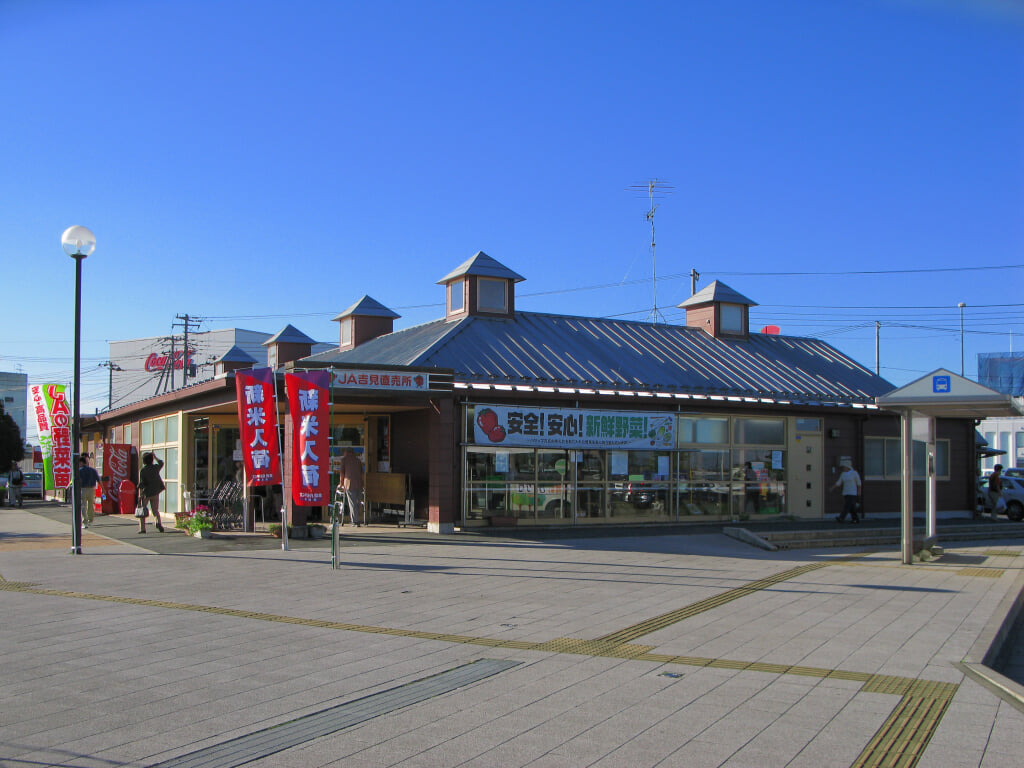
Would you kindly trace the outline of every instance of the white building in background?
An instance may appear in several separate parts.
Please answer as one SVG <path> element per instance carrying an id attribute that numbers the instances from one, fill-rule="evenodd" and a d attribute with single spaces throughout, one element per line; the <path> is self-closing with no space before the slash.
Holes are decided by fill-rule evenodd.
<path id="1" fill-rule="evenodd" d="M 996 464 L 1001 464 L 1005 467 L 1024 467 L 1024 418 L 990 418 L 981 421 L 978 428 L 990 448 L 1005 451 L 1003 455 L 983 458 L 982 463 L 982 473 L 990 473 Z M 978 353 L 978 382 L 997 391 L 1016 397 L 1024 397 L 1024 352 Z"/>
<path id="2" fill-rule="evenodd" d="M 982 460 L 982 472 L 988 474 L 996 464 L 1001 464 L 1005 467 L 1024 467 L 1024 419 L 1018 418 L 990 418 L 982 421 L 977 428 L 988 444 L 989 448 L 1005 451 L 1005 455 L 986 457 Z"/>
<path id="3" fill-rule="evenodd" d="M 27 438 L 28 375 L 23 373 L 7 372 L 0 372 L 0 401 L 3 405 L 3 411 L 12 417 L 19 428 L 23 443 Z"/>
<path id="4" fill-rule="evenodd" d="M 268 366 L 268 347 L 263 344 L 275 334 L 235 328 L 190 333 L 188 337 L 189 356 L 186 370 L 183 335 L 146 338 L 109 342 L 110 378 L 110 406 L 115 409 L 193 384 L 215 378 L 215 362 L 235 347 L 253 358 L 255 368 Z M 332 348 L 331 344 L 314 344 L 314 352 Z"/>

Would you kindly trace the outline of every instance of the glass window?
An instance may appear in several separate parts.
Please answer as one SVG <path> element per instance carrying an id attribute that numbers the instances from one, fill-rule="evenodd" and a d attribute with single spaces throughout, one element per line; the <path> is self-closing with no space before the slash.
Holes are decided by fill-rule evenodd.
<path id="1" fill-rule="evenodd" d="M 890 479 L 899 479 L 902 474 L 902 461 L 901 440 L 898 438 L 887 438 L 885 441 L 885 476 Z"/>
<path id="2" fill-rule="evenodd" d="M 901 438 L 865 438 L 865 465 L 864 478 L 900 480 L 902 476 Z M 949 479 L 950 463 L 949 453 L 950 449 L 948 440 L 938 440 L 935 444 L 935 471 L 938 479 Z M 916 480 L 926 478 L 926 443 L 914 440 L 912 448 L 913 475 Z"/>
<path id="3" fill-rule="evenodd" d="M 938 440 L 935 445 L 935 451 L 936 475 L 939 477 L 950 477 L 949 441 L 945 440 Z"/>
<path id="4" fill-rule="evenodd" d="M 456 312 L 461 311 L 464 307 L 464 294 L 465 280 L 456 280 L 448 285 L 449 312 Z"/>
<path id="5" fill-rule="evenodd" d="M 141 445 L 151 445 L 153 442 L 153 425 L 152 421 L 144 421 L 141 426 Z"/>
<path id="6" fill-rule="evenodd" d="M 681 517 L 688 517 L 700 515 L 709 515 L 724 517 L 730 514 L 729 461 L 729 450 L 694 450 L 678 452 L 678 468 L 676 494 L 676 506 Z"/>
<path id="7" fill-rule="evenodd" d="M 346 346 L 352 343 L 352 317 L 345 317 L 340 322 L 340 346 Z"/>
<path id="8" fill-rule="evenodd" d="M 734 441 L 739 444 L 783 445 L 785 441 L 785 420 L 779 419 L 735 418 L 734 423 Z"/>
<path id="9" fill-rule="evenodd" d="M 720 309 L 720 330 L 731 333 L 741 333 L 745 330 L 743 326 L 743 316 L 744 314 L 742 305 L 722 303 Z"/>
<path id="10" fill-rule="evenodd" d="M 167 442 L 177 442 L 178 438 L 178 415 L 167 417 L 166 438 Z"/>
<path id="11" fill-rule="evenodd" d="M 162 472 L 164 479 L 176 479 L 178 476 L 178 448 L 167 448 L 165 452 L 165 466 Z"/>
<path id="12" fill-rule="evenodd" d="M 821 432 L 821 420 L 817 418 L 797 418 L 795 421 L 795 427 L 797 432 Z"/>
<path id="13" fill-rule="evenodd" d="M 884 477 L 885 459 L 885 440 L 881 438 L 865 438 L 865 464 L 864 471 L 865 477 Z"/>
<path id="14" fill-rule="evenodd" d="M 124 428 L 124 443 L 128 444 L 132 443 L 132 424 L 126 424 Z"/>
<path id="15" fill-rule="evenodd" d="M 678 421 L 678 443 L 681 445 L 697 443 L 710 444 L 728 444 L 728 418 L 698 417 L 680 417 Z"/>
<path id="16" fill-rule="evenodd" d="M 498 311 L 503 312 L 507 310 L 506 291 L 506 281 L 494 279 L 480 278 L 478 284 L 478 309 L 488 311 Z"/>
<path id="17" fill-rule="evenodd" d="M 166 420 L 162 418 L 161 419 L 157 419 L 152 422 L 153 435 L 152 436 L 152 442 L 158 444 L 166 442 Z"/>

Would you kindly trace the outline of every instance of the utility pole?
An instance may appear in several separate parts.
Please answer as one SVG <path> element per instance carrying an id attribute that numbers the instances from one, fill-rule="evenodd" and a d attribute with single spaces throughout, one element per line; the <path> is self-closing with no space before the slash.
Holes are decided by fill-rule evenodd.
<path id="1" fill-rule="evenodd" d="M 171 325 L 176 328 L 179 324 L 183 329 L 184 345 L 183 360 L 183 387 L 187 386 L 187 382 L 189 373 L 189 361 L 190 357 L 189 338 L 190 325 L 194 324 L 198 325 L 198 321 L 187 313 L 183 315 L 176 315 L 176 319 L 181 320 L 180 324 L 175 323 Z"/>
<path id="2" fill-rule="evenodd" d="M 100 363 L 98 367 L 106 367 L 108 370 L 108 411 L 112 409 L 112 374 L 114 371 L 123 372 L 123 370 L 116 364 L 108 360 L 102 363 Z"/>
<path id="3" fill-rule="evenodd" d="M 964 377 L 964 309 L 966 305 L 963 301 L 957 304 L 960 311 L 960 330 L 961 364 L 961 376 Z"/>
<path id="4" fill-rule="evenodd" d="M 876 331 L 875 346 L 876 368 L 876 375 L 880 375 L 880 322 L 875 320 Z"/>
<path id="5" fill-rule="evenodd" d="M 690 272 L 691 284 L 691 296 L 696 294 L 696 285 L 698 280 L 700 276 L 696 269 L 692 268 Z"/>

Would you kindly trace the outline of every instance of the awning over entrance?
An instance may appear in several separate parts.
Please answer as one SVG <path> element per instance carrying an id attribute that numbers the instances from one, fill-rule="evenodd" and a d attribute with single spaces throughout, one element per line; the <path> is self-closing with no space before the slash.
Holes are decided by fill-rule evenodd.
<path id="1" fill-rule="evenodd" d="M 899 412 L 901 416 L 902 468 L 902 562 L 909 565 L 913 560 L 913 442 L 915 438 L 927 444 L 930 458 L 934 453 L 935 417 L 949 418 L 980 419 L 999 416 L 1010 417 L 1024 416 L 1024 400 L 998 392 L 944 369 L 939 369 L 913 382 L 874 399 L 881 409 Z M 927 464 L 927 540 L 936 540 L 936 507 L 934 462 L 930 460 Z"/>
<path id="2" fill-rule="evenodd" d="M 970 418 L 981 419 L 1000 416 L 1013 417 L 1024 416 L 1024 400 L 1001 393 L 943 369 L 939 369 L 907 385 L 875 398 L 875 402 L 880 408 L 888 410 L 903 410 L 910 409 L 922 415 L 949 418 Z"/>

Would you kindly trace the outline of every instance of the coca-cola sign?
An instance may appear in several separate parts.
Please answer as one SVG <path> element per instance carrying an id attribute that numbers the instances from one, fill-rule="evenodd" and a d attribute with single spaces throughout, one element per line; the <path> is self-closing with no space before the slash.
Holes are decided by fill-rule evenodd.
<path id="1" fill-rule="evenodd" d="M 163 371 L 169 367 L 170 356 L 166 355 L 151 353 L 147 358 L 145 362 L 144 367 L 147 372 L 156 372 Z M 185 361 L 184 350 L 174 352 L 174 361 L 173 366 L 174 370 L 183 370 Z M 191 368 L 195 366 L 194 355 L 190 353 L 188 363 Z"/>

